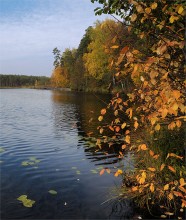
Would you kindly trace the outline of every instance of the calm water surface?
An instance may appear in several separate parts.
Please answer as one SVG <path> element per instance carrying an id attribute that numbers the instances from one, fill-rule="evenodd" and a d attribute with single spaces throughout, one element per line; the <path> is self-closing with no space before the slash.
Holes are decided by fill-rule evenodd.
<path id="1" fill-rule="evenodd" d="M 99 175 L 101 168 L 111 168 L 122 164 L 116 159 L 114 151 L 107 154 L 103 151 L 97 151 L 95 145 L 95 140 L 87 137 L 89 132 L 95 132 L 98 125 L 97 118 L 101 109 L 106 105 L 100 99 L 109 100 L 108 96 L 103 97 L 79 93 L 38 90 L 24 89 L 0 89 L 0 121 L 1 125 L 0 130 L 1 157 L 0 161 L 1 171 L 1 219 L 110 219 L 114 219 L 122 216 L 113 213 L 113 202 L 104 202 L 113 196 L 112 191 L 114 186 L 120 186 L 121 180 L 110 174 Z M 22 195 L 27 195 L 28 198 L 36 201 L 32 208 L 25 208 L 17 198 Z M 129 218 L 132 213 L 132 207 L 126 202 L 125 206 L 122 210 L 124 216 Z M 57 191 L 57 195 L 52 195 L 47 191 L 52 190 Z M 23 162 L 32 162 L 37 161 L 26 166 L 22 165 Z"/>

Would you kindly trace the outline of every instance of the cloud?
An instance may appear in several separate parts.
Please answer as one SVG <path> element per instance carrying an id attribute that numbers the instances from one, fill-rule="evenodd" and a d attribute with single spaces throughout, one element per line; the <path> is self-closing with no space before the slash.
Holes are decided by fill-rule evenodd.
<path id="1" fill-rule="evenodd" d="M 87 27 L 93 24 L 93 22 L 99 18 L 94 16 L 94 10 L 95 6 L 88 0 L 75 0 L 71 1 L 67 0 L 37 0 L 38 4 L 28 12 L 28 7 L 23 11 L 19 10 L 7 16 L 7 14 L 1 17 L 0 30 L 0 44 L 1 52 L 0 56 L 1 62 L 1 72 L 15 73 L 19 73 L 21 65 L 22 67 L 22 73 L 28 74 L 27 73 L 25 68 L 29 69 L 29 74 L 37 69 L 33 68 L 35 61 L 33 60 L 40 60 L 42 64 L 49 62 L 51 64 L 38 68 L 38 71 L 46 72 L 47 76 L 51 72 L 52 66 L 51 60 L 52 56 L 52 50 L 56 46 L 63 51 L 67 47 L 73 48 L 74 47 L 78 47 L 80 41 Z M 27 65 L 23 64 L 23 61 L 28 64 Z M 8 63 L 12 63 L 12 65 L 8 65 Z M 21 0 L 25 3 L 27 1 Z"/>

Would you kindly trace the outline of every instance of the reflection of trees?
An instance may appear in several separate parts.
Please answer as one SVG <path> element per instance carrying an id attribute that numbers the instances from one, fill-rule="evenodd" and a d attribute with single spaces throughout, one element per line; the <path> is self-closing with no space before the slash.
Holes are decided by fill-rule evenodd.
<path id="1" fill-rule="evenodd" d="M 69 134 L 69 132 L 77 132 L 79 137 L 78 146 L 83 146 L 85 153 L 86 157 L 96 164 L 101 165 L 107 165 L 112 164 L 118 162 L 118 158 L 116 157 L 118 150 L 116 145 L 109 148 L 107 144 L 104 144 L 101 150 L 96 144 L 96 139 L 99 135 L 97 129 L 99 125 L 99 121 L 97 119 L 100 113 L 100 109 L 104 107 L 106 104 L 102 102 L 102 99 L 109 101 L 110 97 L 104 95 L 100 95 L 97 97 L 91 94 L 78 93 L 53 91 L 52 93 L 53 107 L 53 114 L 55 125 L 55 130 L 58 136 L 62 135 Z M 92 133 L 91 137 L 88 136 L 90 132 Z"/>

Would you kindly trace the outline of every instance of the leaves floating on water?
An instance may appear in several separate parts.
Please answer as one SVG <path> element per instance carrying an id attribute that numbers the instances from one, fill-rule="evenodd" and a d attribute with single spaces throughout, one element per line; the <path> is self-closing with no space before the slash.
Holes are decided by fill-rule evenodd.
<path id="1" fill-rule="evenodd" d="M 72 169 L 77 169 L 77 167 L 72 167 Z"/>
<path id="2" fill-rule="evenodd" d="M 99 172 L 96 170 L 92 170 L 91 171 L 93 174 L 97 174 Z"/>
<path id="3" fill-rule="evenodd" d="M 29 164 L 29 162 L 28 161 L 24 161 L 20 164 L 23 166 L 28 166 Z"/>
<path id="4" fill-rule="evenodd" d="M 27 199 L 27 195 L 21 195 L 21 196 L 17 198 L 17 200 L 21 201 L 25 201 L 23 200 Z"/>
<path id="5" fill-rule="evenodd" d="M 20 164 L 23 166 L 25 166 L 32 165 L 30 166 L 35 165 L 39 163 L 41 161 L 35 158 L 37 157 L 30 157 L 28 161 L 24 161 Z"/>
<path id="6" fill-rule="evenodd" d="M 80 175 L 82 173 L 78 170 L 77 169 L 76 174 Z"/>
<path id="7" fill-rule="evenodd" d="M 36 201 L 27 198 L 27 195 L 22 195 L 16 199 L 20 201 L 21 201 L 25 207 L 31 208 L 35 202 Z"/>
<path id="8" fill-rule="evenodd" d="M 53 195 L 56 195 L 57 193 L 57 191 L 53 190 L 49 190 L 48 192 Z"/>
<path id="9" fill-rule="evenodd" d="M 0 153 L 4 152 L 6 150 L 4 148 L 0 147 Z"/>

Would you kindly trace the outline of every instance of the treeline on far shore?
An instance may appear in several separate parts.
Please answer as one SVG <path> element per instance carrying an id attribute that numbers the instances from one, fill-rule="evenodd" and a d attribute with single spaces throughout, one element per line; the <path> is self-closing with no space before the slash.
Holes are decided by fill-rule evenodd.
<path id="1" fill-rule="evenodd" d="M 50 78 L 45 76 L 33 76 L 21 75 L 17 75 L 9 74 L 11 75 L 0 74 L 0 86 L 1 88 L 16 87 L 36 87 L 34 88 L 41 87 L 48 87 L 50 84 Z"/>

